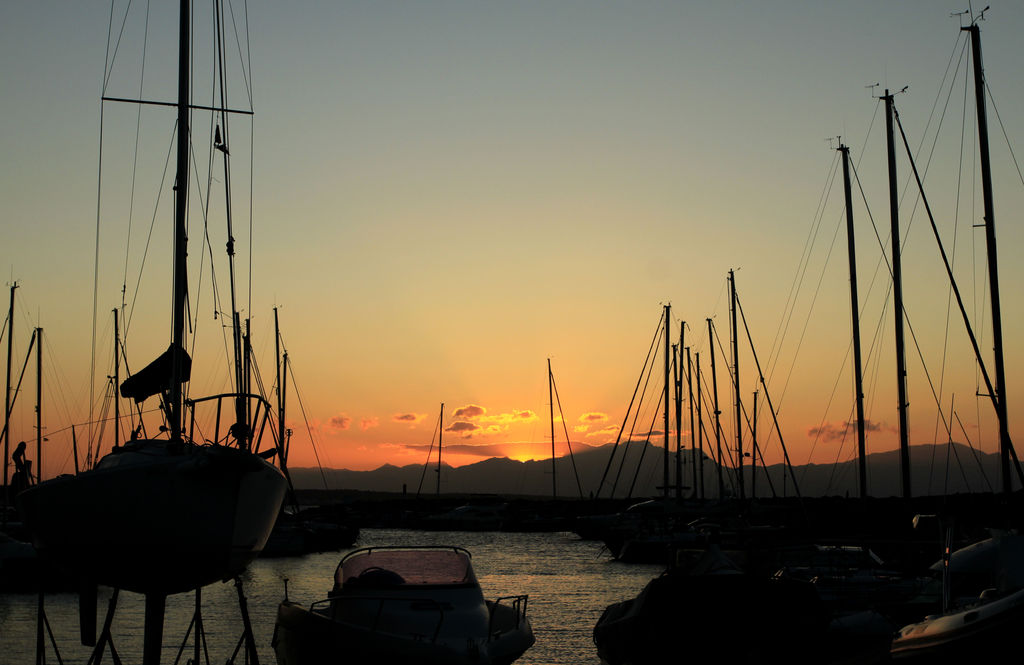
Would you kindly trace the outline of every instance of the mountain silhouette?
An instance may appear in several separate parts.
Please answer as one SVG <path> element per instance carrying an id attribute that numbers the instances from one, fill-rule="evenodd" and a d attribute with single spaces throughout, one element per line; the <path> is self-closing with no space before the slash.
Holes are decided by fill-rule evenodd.
<path id="1" fill-rule="evenodd" d="M 662 448 L 636 441 L 619 447 L 609 465 L 613 445 L 590 448 L 556 459 L 556 488 L 558 497 L 642 497 L 658 495 L 664 477 Z M 912 495 L 917 496 L 982 492 L 998 489 L 999 461 L 998 453 L 982 453 L 960 443 L 910 446 Z M 492 458 L 455 468 L 442 464 L 440 493 L 489 494 L 512 496 L 553 496 L 551 459 L 522 461 L 503 458 Z M 352 490 L 433 495 L 437 490 L 436 466 L 408 465 L 400 467 L 387 464 L 368 472 L 339 469 L 294 468 L 290 470 L 296 489 Z M 810 464 L 794 467 L 793 474 L 784 473 L 782 464 L 758 467 L 754 487 L 757 496 L 794 496 L 793 475 L 803 496 L 858 496 L 857 463 L 855 459 L 835 464 Z M 868 494 L 877 497 L 897 496 L 900 492 L 900 471 L 898 450 L 870 454 L 867 458 Z M 703 466 L 704 492 L 710 498 L 718 495 L 717 466 L 705 455 Z M 682 451 L 684 494 L 691 495 L 694 476 L 692 452 Z M 733 492 L 735 469 L 726 466 L 723 471 L 726 494 Z M 751 495 L 752 480 L 749 459 L 744 468 L 745 495 Z M 670 485 L 675 485 L 675 454 L 670 455 Z"/>

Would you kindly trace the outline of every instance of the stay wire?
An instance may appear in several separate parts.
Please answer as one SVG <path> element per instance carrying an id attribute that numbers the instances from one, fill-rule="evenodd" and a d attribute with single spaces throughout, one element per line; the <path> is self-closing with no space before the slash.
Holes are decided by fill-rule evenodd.
<path id="1" fill-rule="evenodd" d="M 295 376 L 293 365 L 288 364 L 288 372 L 291 376 L 293 386 L 307 432 L 322 480 L 325 489 L 329 489 L 327 480 L 323 468 L 313 432 L 311 428 L 298 383 Z"/>
<path id="2" fill-rule="evenodd" d="M 1023 186 L 1024 184 L 1024 175 L 1022 172 L 1006 130 L 1000 115 L 992 92 L 986 78 L 985 83 L 985 87 L 988 94 L 988 98 L 991 103 L 999 125 L 1014 165 Z"/>
<path id="3" fill-rule="evenodd" d="M 734 431 L 727 431 L 723 438 L 725 440 L 724 449 L 729 461 L 733 465 L 730 474 L 730 479 L 732 480 L 734 492 L 739 487 L 739 483 L 736 477 L 738 470 L 738 464 L 733 456 L 731 446 L 727 444 L 738 436 L 742 437 L 742 431 L 739 435 Z M 722 343 L 717 326 L 713 326 L 714 336 L 714 342 L 717 343 L 719 351 L 724 359 L 729 357 Z M 731 365 L 727 361 L 726 365 L 731 385 L 736 386 L 735 376 Z M 733 426 L 731 422 L 727 422 L 726 427 L 731 429 Z M 742 406 L 742 401 L 737 394 L 736 398 Z M 726 421 L 731 421 L 731 418 L 727 418 Z"/>
<path id="4" fill-rule="evenodd" d="M 610 455 L 596 492 L 595 497 L 599 496 L 606 480 L 614 459 L 616 451 L 620 443 L 623 432 L 633 406 L 651 354 L 656 344 L 660 334 L 662 321 L 664 314 L 660 318 L 646 358 L 635 387 L 629 405 L 625 414 Z"/>
<path id="5" fill-rule="evenodd" d="M 553 391 L 555 396 L 563 426 L 570 458 L 579 493 L 580 498 L 583 499 L 584 495 L 570 441 L 565 420 L 564 414 L 558 393 L 557 385 L 552 374 L 551 378 Z"/>
<path id="6" fill-rule="evenodd" d="M 978 453 L 957 412 L 955 410 L 953 414 L 956 420 L 978 466 L 983 479 L 987 486 L 989 492 L 994 492 L 994 489 L 987 475 L 979 457 L 978 458 Z"/>
<path id="7" fill-rule="evenodd" d="M 422 469 L 420 481 L 417 489 L 416 496 L 417 500 L 419 498 L 425 478 L 426 471 L 429 466 L 435 441 L 442 423 L 441 422 L 441 414 L 439 413 L 431 439 L 430 445 L 428 452 L 427 458 Z"/>
<path id="8" fill-rule="evenodd" d="M 128 217 L 128 228 L 126 234 L 124 263 L 121 293 L 121 307 L 123 312 L 125 303 L 131 242 L 131 232 L 133 227 L 135 195 L 141 130 L 142 104 L 138 104 L 137 108 L 133 155 L 132 174 L 130 186 Z M 143 35 L 142 54 L 140 60 L 140 73 L 137 97 L 141 100 L 143 92 L 146 68 L 146 57 L 148 53 L 148 34 L 150 10 L 151 5 L 147 1 Z"/>
<path id="9" fill-rule="evenodd" d="M 781 346 L 794 311 L 807 265 L 810 260 L 811 251 L 816 240 L 828 195 L 833 185 L 840 162 L 837 155 L 835 155 L 821 192 L 812 222 L 805 241 L 783 310 L 772 344 L 768 360 L 769 374 L 774 365 L 776 353 L 781 354 Z"/>
<path id="10" fill-rule="evenodd" d="M 640 413 L 655 364 L 649 353 L 645 363 L 644 368 L 647 374 L 634 415 L 629 434 L 625 443 L 622 456 L 620 462 L 609 496 L 613 497 L 623 470 L 629 450 L 629 444 L 633 442 L 633 437 L 636 430 L 636 423 L 639 417 Z M 652 345 L 652 352 L 654 347 L 658 346 L 663 330 L 661 324 L 664 318 L 664 313 L 659 320 L 659 327 Z"/>

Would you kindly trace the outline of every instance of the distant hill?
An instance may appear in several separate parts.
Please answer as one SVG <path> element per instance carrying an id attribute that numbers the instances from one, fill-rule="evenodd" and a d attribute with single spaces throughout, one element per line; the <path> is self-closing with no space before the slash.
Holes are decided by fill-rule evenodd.
<path id="1" fill-rule="evenodd" d="M 611 444 L 556 459 L 558 496 L 570 497 L 587 496 L 595 493 L 607 468 L 607 475 L 599 496 L 608 497 L 614 485 L 614 497 L 640 497 L 658 495 L 663 477 L 663 453 L 659 447 L 637 443 L 619 447 L 610 467 Z M 966 445 L 952 444 L 911 446 L 911 491 L 916 496 L 999 490 L 999 454 L 977 453 Z M 516 461 L 506 458 L 492 458 L 457 468 L 442 466 L 441 493 L 453 493 L 552 496 L 551 460 Z M 385 465 L 370 471 L 355 471 L 340 469 L 292 468 L 291 475 L 297 489 L 324 489 L 341 489 L 415 494 L 422 483 L 421 494 L 433 494 L 436 490 L 436 466 L 424 470 L 423 465 Z M 802 496 L 857 496 L 857 464 L 856 460 L 833 465 L 813 464 L 795 467 L 794 472 Z M 869 454 L 867 461 L 869 495 L 879 497 L 900 495 L 900 472 L 898 451 Z M 793 496 L 793 481 L 780 464 L 758 469 L 756 480 L 757 496 L 770 496 L 769 478 L 776 495 Z M 716 466 L 710 458 L 705 458 L 703 475 L 706 497 L 716 497 L 718 486 Z M 683 486 L 692 486 L 693 470 L 690 451 L 683 450 Z M 745 484 L 749 496 L 751 484 L 750 466 L 746 461 Z M 726 486 L 731 488 L 733 469 L 726 469 Z M 670 460 L 670 477 L 674 478 L 674 455 Z M 574 465 L 579 478 L 579 487 L 573 470 Z"/>

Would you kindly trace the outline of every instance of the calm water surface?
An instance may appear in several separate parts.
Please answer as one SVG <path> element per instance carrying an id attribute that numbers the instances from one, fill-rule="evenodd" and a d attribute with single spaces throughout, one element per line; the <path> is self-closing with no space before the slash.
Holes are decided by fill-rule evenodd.
<path id="1" fill-rule="evenodd" d="M 529 593 L 529 613 L 537 643 L 517 662 L 522 665 L 599 664 L 591 630 L 607 604 L 635 596 L 651 578 L 660 573 L 661 566 L 626 565 L 612 561 L 600 543 L 580 540 L 572 533 L 428 532 L 401 530 L 364 529 L 357 546 L 445 544 L 466 547 L 473 555 L 473 564 L 486 598 Z M 242 580 L 262 664 L 275 663 L 271 642 L 277 605 L 284 596 L 286 578 L 290 600 L 306 604 L 325 598 L 333 582 L 333 574 L 342 552 L 278 559 L 259 559 L 252 564 Z M 234 583 L 210 585 L 203 590 L 202 606 L 211 663 L 224 663 L 232 653 L 243 631 Z M 34 663 L 36 623 L 36 597 L 32 595 L 0 595 L 0 665 Z M 65 663 L 86 663 L 90 650 L 78 643 L 77 595 L 53 593 L 45 598 L 47 613 Z M 141 595 L 121 593 L 113 628 L 114 644 L 125 663 L 140 663 L 144 609 Z M 168 598 L 163 663 L 174 663 L 194 610 L 194 594 L 182 594 Z M 97 623 L 101 628 L 110 592 L 101 587 Z M 191 637 L 179 662 L 183 664 L 193 655 Z M 47 663 L 57 663 L 51 649 L 47 655 Z"/>

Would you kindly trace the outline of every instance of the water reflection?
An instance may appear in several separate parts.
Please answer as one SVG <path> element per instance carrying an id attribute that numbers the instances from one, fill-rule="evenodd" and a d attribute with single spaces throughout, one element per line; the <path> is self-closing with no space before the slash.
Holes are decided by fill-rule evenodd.
<path id="1" fill-rule="evenodd" d="M 537 642 L 516 664 L 531 665 L 599 663 L 592 639 L 592 630 L 606 605 L 635 596 L 662 568 L 654 565 L 630 565 L 613 562 L 600 543 L 579 540 L 573 533 L 449 532 L 364 529 L 357 546 L 446 544 L 464 546 L 473 554 L 473 564 L 486 598 L 524 593 L 530 595 L 529 611 Z M 333 572 L 343 552 L 308 555 L 300 558 L 260 559 L 252 563 L 242 578 L 262 663 L 275 662 L 270 646 L 277 605 L 284 596 L 286 579 L 291 600 L 306 604 L 325 598 L 333 582 Z M 224 662 L 231 655 L 241 635 L 242 625 L 233 583 L 206 586 L 202 595 L 203 616 L 211 662 Z M 0 595 L 0 662 L 34 662 L 37 598 L 32 595 Z M 90 650 L 78 643 L 77 597 L 72 594 L 55 594 L 45 597 L 47 612 L 65 662 L 86 662 Z M 140 662 L 144 609 L 143 597 L 122 592 L 113 629 L 115 647 L 124 662 Z M 194 598 L 190 593 L 168 597 L 163 662 L 173 664 L 194 612 Z M 101 588 L 98 606 L 100 626 L 111 591 Z M 190 637 L 182 661 L 193 652 Z"/>

